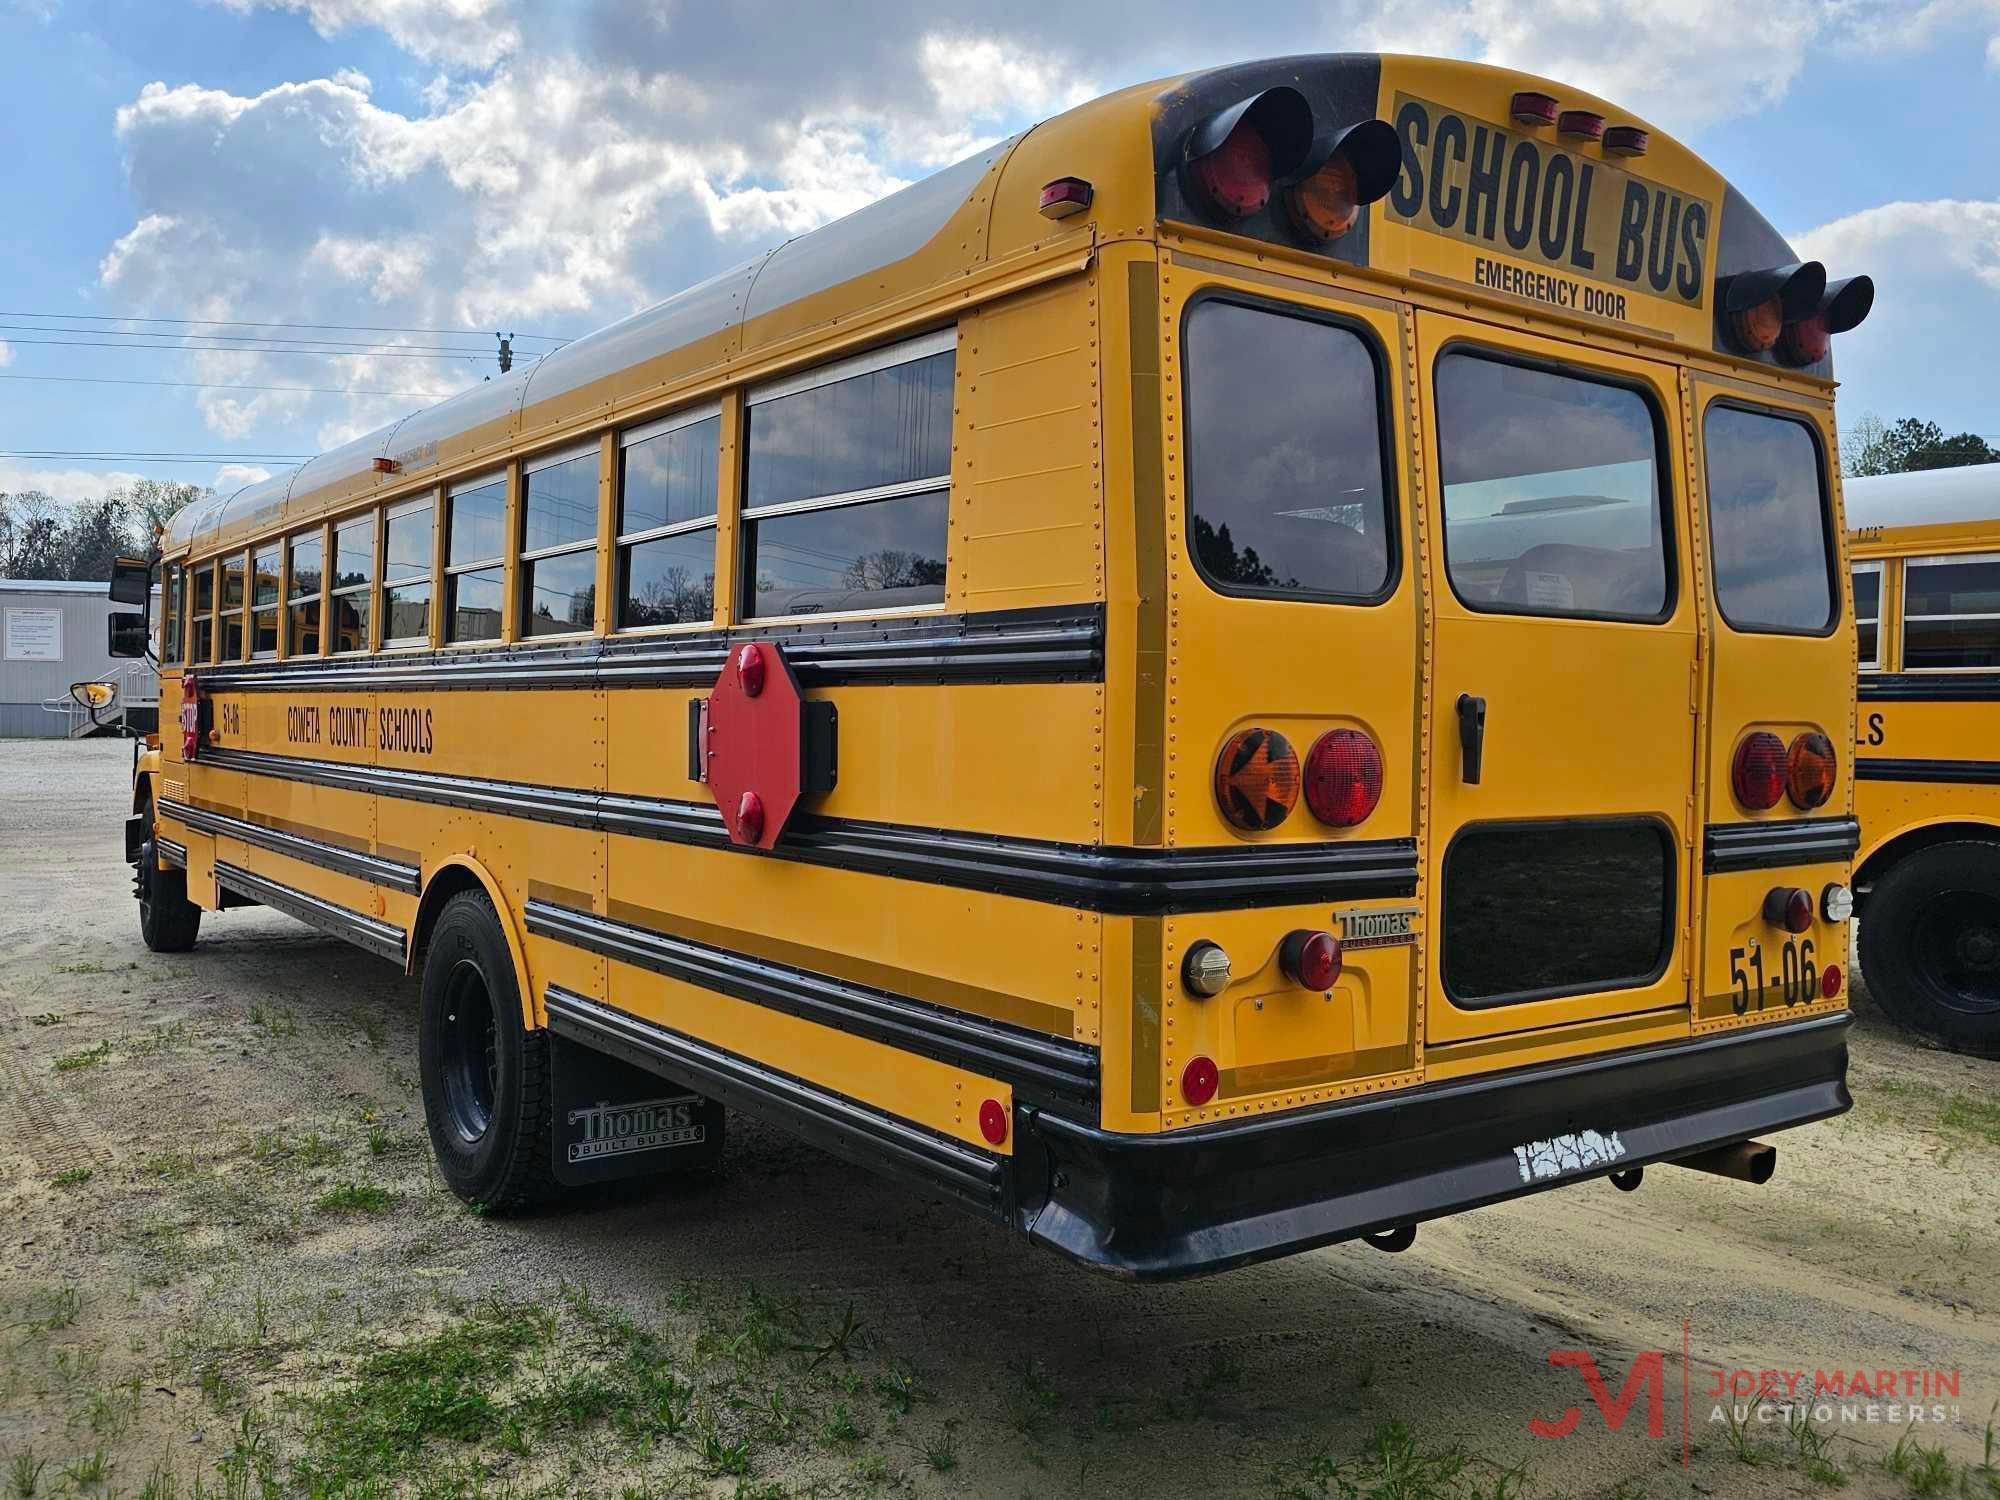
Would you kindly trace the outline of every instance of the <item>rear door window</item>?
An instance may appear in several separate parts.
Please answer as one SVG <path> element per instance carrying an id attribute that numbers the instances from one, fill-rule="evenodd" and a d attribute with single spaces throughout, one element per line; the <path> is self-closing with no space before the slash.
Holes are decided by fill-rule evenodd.
<path id="1" fill-rule="evenodd" d="M 1454 591 L 1469 608 L 1488 612 L 1653 621 L 1670 614 L 1672 576 L 1658 412 L 1646 394 L 1628 385 L 1469 352 L 1448 352 L 1439 358 L 1434 376 L 1447 570 Z"/>
<path id="2" fill-rule="evenodd" d="M 1186 320 L 1185 357 L 1191 547 L 1197 567 L 1211 587 L 1228 594 L 1371 601 L 1386 596 L 1395 578 L 1396 552 L 1385 480 L 1383 410 L 1378 364 L 1373 347 L 1351 328 L 1291 312 L 1212 298 L 1195 303 Z"/>
<path id="3" fill-rule="evenodd" d="M 1704 446 L 1717 604 L 1726 622 L 1738 632 L 1827 634 L 1837 616 L 1823 461 L 1817 435 L 1805 419 L 1718 403 L 1711 404 L 1704 419 Z"/>

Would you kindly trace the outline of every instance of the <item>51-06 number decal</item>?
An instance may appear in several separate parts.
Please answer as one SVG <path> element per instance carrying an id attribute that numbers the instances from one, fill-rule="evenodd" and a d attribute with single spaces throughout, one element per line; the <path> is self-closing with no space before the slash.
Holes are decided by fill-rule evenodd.
<path id="1" fill-rule="evenodd" d="M 1735 990 L 1731 1003 L 1735 1014 L 1743 1015 L 1753 1007 L 1760 1012 L 1776 1000 L 1775 990 L 1786 1006 L 1806 1005 L 1820 998 L 1820 974 L 1815 964 L 1813 939 L 1785 939 L 1777 974 L 1767 974 L 1762 947 L 1730 949 L 1730 971 Z"/>

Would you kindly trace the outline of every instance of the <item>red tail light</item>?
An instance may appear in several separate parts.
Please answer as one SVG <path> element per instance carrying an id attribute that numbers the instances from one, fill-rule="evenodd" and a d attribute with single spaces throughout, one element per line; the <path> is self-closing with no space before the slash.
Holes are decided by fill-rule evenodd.
<path id="1" fill-rule="evenodd" d="M 182 757 L 185 762 L 194 762 L 198 757 L 200 738 L 200 691 L 198 678 L 192 672 L 183 674 L 180 719 L 182 735 Z"/>
<path id="2" fill-rule="evenodd" d="M 1330 990 L 1341 972 L 1342 956 L 1339 940 L 1332 934 L 1322 931 L 1298 930 L 1289 934 L 1280 946 L 1280 968 L 1293 982 L 1308 990 L 1323 991 Z"/>
<path id="3" fill-rule="evenodd" d="M 1816 731 L 1806 731 L 1796 736 L 1789 747 L 1786 765 L 1786 785 L 1791 801 L 1802 810 L 1813 810 L 1829 800 L 1835 783 L 1837 767 L 1836 753 L 1829 737 Z"/>
<path id="4" fill-rule="evenodd" d="M 1283 822 L 1296 804 L 1300 790 L 1300 764 L 1290 740 L 1277 731 L 1255 728 L 1240 731 L 1227 741 L 1216 763 L 1215 794 L 1222 816 L 1235 827 L 1248 831 L 1266 831 Z"/>
<path id="5" fill-rule="evenodd" d="M 1183 1072 L 1181 1083 L 1182 1095 L 1187 1104 L 1198 1107 L 1206 1104 L 1214 1098 L 1219 1084 L 1219 1074 L 1215 1063 L 1207 1056 L 1197 1056 L 1189 1061 Z"/>
<path id="6" fill-rule="evenodd" d="M 1370 736 L 1356 729 L 1338 728 L 1321 735 L 1309 750 L 1304 769 L 1304 792 L 1310 810 L 1319 821 L 1333 827 L 1352 827 L 1364 821 L 1378 805 L 1383 788 L 1384 770 L 1381 752 Z"/>
<path id="7" fill-rule="evenodd" d="M 1787 754 L 1784 742 L 1776 735 L 1767 731 L 1758 731 L 1745 736 L 1736 749 L 1732 767 L 1732 784 L 1736 800 L 1749 810 L 1762 811 L 1776 806 L 1786 790 Z"/>
<path id="8" fill-rule="evenodd" d="M 1287 180 L 1307 162 L 1315 131 L 1311 106 L 1298 90 L 1283 85 L 1263 92 L 1216 113 L 1194 127 L 1183 146 L 1182 180 L 1190 198 L 1214 215 L 1231 219 L 1247 217 L 1265 208 L 1276 181 Z"/>
<path id="9" fill-rule="evenodd" d="M 1768 892 L 1763 904 L 1762 915 L 1766 922 L 1794 934 L 1801 934 L 1811 929 L 1814 915 L 1814 904 L 1810 893 L 1802 889 L 1777 887 Z"/>

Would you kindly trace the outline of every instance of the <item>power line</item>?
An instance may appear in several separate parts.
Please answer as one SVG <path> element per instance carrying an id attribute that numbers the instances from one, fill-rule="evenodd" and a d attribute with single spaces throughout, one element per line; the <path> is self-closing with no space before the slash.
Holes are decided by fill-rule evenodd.
<path id="1" fill-rule="evenodd" d="M 303 462 L 315 456 L 310 454 L 238 453 L 206 453 L 189 451 L 59 450 L 0 450 L 0 458 L 26 459 L 131 460 L 282 463 Z"/>
<path id="2" fill-rule="evenodd" d="M 155 323 L 189 326 L 253 327 L 352 332 L 358 331 L 444 335 L 486 336 L 492 330 L 456 328 L 410 328 L 385 325 L 343 325 L 296 322 L 260 322 L 252 320 L 222 320 L 106 315 L 64 314 L 36 312 L 0 311 L 0 317 L 25 317 L 74 321 Z M 560 344 L 572 341 L 572 337 L 523 333 L 513 336 Z"/>
<path id="3" fill-rule="evenodd" d="M 0 329 L 44 333 L 76 333 L 99 334 L 118 339 L 145 340 L 177 340 L 177 343 L 142 345 L 138 347 L 203 347 L 185 343 L 191 338 L 217 343 L 268 344 L 285 346 L 334 345 L 348 351 L 391 349 L 427 350 L 431 352 L 464 353 L 477 356 L 485 351 L 454 346 L 419 346 L 330 338 L 295 339 L 272 335 L 240 335 L 199 333 L 179 334 L 138 330 L 49 328 L 42 325 L 0 322 Z"/>
<path id="4" fill-rule="evenodd" d="M 455 393 L 450 392 L 438 393 L 370 390 L 341 387 L 309 387 L 281 385 L 235 384 L 108 378 L 104 377 L 74 377 L 28 374 L 0 374 L 0 379 L 36 382 L 87 383 L 153 387 L 326 394 L 442 400 Z"/>
<path id="5" fill-rule="evenodd" d="M 10 338 L 0 341 L 14 346 L 41 346 L 86 347 L 175 352 L 254 353 L 276 355 L 288 354 L 315 357 L 394 357 L 436 359 L 463 359 L 484 360 L 493 358 L 492 354 L 471 350 L 452 350 L 429 352 L 409 348 L 309 349 L 267 348 L 241 349 L 217 348 L 186 344 L 139 344 L 104 341 L 60 339 Z M 536 360 L 543 356 L 535 355 L 528 358 Z"/>

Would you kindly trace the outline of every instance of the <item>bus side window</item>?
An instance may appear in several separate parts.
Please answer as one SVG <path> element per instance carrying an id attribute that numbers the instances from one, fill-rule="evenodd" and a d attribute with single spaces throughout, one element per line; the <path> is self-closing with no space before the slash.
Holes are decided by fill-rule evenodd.
<path id="1" fill-rule="evenodd" d="M 188 660 L 191 665 L 206 665 L 213 655 L 215 588 L 214 565 L 210 563 L 193 569 L 193 578 Z"/>
<path id="2" fill-rule="evenodd" d="M 942 604 L 945 594 L 955 343 L 949 330 L 779 382 L 747 396 L 743 537 L 744 614 L 751 618 Z"/>
<path id="3" fill-rule="evenodd" d="M 600 452 L 594 438 L 587 447 L 529 460 L 522 466 L 523 524 L 519 634 L 521 638 L 592 630 L 594 621 Z"/>
<path id="4" fill-rule="evenodd" d="M 382 570 L 382 633 L 384 646 L 429 645 L 430 632 L 431 577 L 435 507 L 432 495 L 391 507 L 386 518 L 386 537 Z"/>
<path id="5" fill-rule="evenodd" d="M 328 628 L 334 653 L 364 652 L 370 649 L 370 616 L 375 568 L 376 512 L 371 510 L 337 525 L 334 530 L 333 588 L 330 595 Z"/>
<path id="6" fill-rule="evenodd" d="M 452 486 L 447 512 L 444 640 L 450 644 L 498 640 L 502 633 L 503 560 L 506 501 L 505 471 Z"/>
<path id="7" fill-rule="evenodd" d="M 280 547 L 274 542 L 257 550 L 253 557 L 251 580 L 251 656 L 259 658 L 275 657 L 277 653 L 280 579 L 279 575 Z"/>
<path id="8" fill-rule="evenodd" d="M 621 433 L 617 533 L 617 603 L 615 629 L 710 622 L 714 606 L 720 416 L 713 403 Z"/>
<path id="9" fill-rule="evenodd" d="M 288 657 L 316 657 L 320 650 L 320 597 L 323 585 L 323 534 L 317 528 L 294 535 L 289 541 L 285 652 Z"/>
<path id="10" fill-rule="evenodd" d="M 1879 670 L 1882 666 L 1879 621 L 1882 566 L 1881 562 L 1858 562 L 1852 565 L 1852 587 L 1858 646 L 1858 666 L 1860 670 Z"/>
<path id="11" fill-rule="evenodd" d="M 248 554 L 236 554 L 224 559 L 222 593 L 219 613 L 220 661 L 237 661 L 245 656 L 245 639 L 244 618 L 247 582 Z"/>
<path id="12" fill-rule="evenodd" d="M 182 605 L 183 568 L 178 563 L 167 567 L 162 626 L 161 660 L 165 664 L 178 664 L 181 660 L 181 646 L 183 637 Z"/>
<path id="13" fill-rule="evenodd" d="M 1906 559 L 1903 572 L 1903 665 L 1905 670 L 1990 669 L 2000 665 L 2000 553 Z"/>

